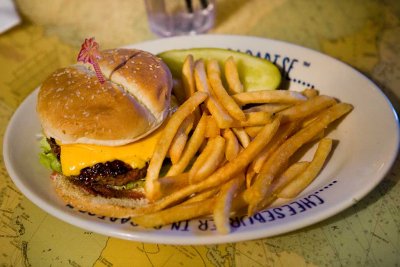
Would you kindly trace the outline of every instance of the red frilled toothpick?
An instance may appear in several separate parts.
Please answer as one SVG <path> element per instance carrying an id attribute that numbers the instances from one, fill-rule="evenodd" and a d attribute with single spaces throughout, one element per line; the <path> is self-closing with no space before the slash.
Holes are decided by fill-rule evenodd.
<path id="1" fill-rule="evenodd" d="M 105 81 L 99 66 L 97 60 L 100 59 L 99 49 L 99 45 L 94 39 L 94 37 L 85 40 L 81 47 L 81 49 L 78 55 L 77 60 L 86 63 L 91 63 L 93 67 L 100 83 L 103 84 Z"/>

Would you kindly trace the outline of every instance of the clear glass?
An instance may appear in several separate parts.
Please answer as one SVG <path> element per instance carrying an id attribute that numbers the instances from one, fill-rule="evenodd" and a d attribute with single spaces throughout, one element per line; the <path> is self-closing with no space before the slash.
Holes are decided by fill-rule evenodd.
<path id="1" fill-rule="evenodd" d="M 213 27 L 215 19 L 215 0 L 145 0 L 148 22 L 151 30 L 160 37 L 167 37 L 179 35 L 187 35 L 205 33 Z"/>

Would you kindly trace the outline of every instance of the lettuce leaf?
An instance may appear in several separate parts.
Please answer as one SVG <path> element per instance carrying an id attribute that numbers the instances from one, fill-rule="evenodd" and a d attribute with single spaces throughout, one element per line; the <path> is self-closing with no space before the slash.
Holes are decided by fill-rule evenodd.
<path id="1" fill-rule="evenodd" d="M 40 147 L 41 151 L 39 155 L 39 162 L 44 166 L 49 169 L 50 169 L 59 173 L 62 173 L 61 164 L 57 157 L 52 153 L 50 145 L 47 141 L 46 137 L 43 137 L 40 142 Z"/>
<path id="2" fill-rule="evenodd" d="M 128 190 L 137 188 L 144 187 L 145 180 L 144 179 L 140 179 L 140 180 L 128 182 L 127 184 L 118 186 L 117 185 L 111 186 L 113 189 L 120 190 Z"/>

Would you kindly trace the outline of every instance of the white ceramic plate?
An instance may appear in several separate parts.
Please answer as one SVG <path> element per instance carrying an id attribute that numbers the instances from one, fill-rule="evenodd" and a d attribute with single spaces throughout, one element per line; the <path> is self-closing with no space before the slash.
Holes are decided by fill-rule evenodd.
<path id="1" fill-rule="evenodd" d="M 291 90 L 301 90 L 306 87 L 315 87 L 323 94 L 329 95 L 354 105 L 354 110 L 328 135 L 339 141 L 338 145 L 324 170 L 311 185 L 295 199 L 256 214 L 251 217 L 236 217 L 231 219 L 232 232 L 227 235 L 218 235 L 211 218 L 196 219 L 168 225 L 158 229 L 144 229 L 134 225 L 127 219 L 108 218 L 77 210 L 66 205 L 57 198 L 49 180 L 49 172 L 40 165 L 38 159 L 39 148 L 38 139 L 41 130 L 35 110 L 37 91 L 33 92 L 19 107 L 9 123 L 4 140 L 4 159 L 8 172 L 17 186 L 31 201 L 50 214 L 62 220 L 81 228 L 117 238 L 156 243 L 179 244 L 204 244 L 232 242 L 254 239 L 276 235 L 299 229 L 325 219 L 341 211 L 355 203 L 373 189 L 384 177 L 393 163 L 397 153 L 399 142 L 398 120 L 390 103 L 378 88 L 368 79 L 350 67 L 330 57 L 311 50 L 287 43 L 259 38 L 238 36 L 206 35 L 190 37 L 179 37 L 152 41 L 130 46 L 156 53 L 170 49 L 198 47 L 218 47 L 236 49 L 269 58 L 282 68 L 288 75 Z"/>

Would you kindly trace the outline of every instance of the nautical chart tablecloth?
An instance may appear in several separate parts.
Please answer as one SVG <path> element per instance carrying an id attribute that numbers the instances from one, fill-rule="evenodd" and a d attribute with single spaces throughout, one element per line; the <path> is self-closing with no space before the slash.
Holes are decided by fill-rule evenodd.
<path id="1" fill-rule="evenodd" d="M 398 158 L 388 175 L 370 194 L 353 206 L 333 217 L 310 227 L 288 234 L 254 241 L 204 246 L 183 246 L 148 244 L 117 239 L 82 230 L 59 220 L 44 212 L 23 196 L 9 178 L 2 159 L 0 159 L 0 266 L 263 266 L 400 266 L 400 164 Z M 248 0 L 218 0 L 217 21 L 212 33 L 240 34 L 258 36 L 286 41 L 317 50 L 344 61 L 362 72 L 379 85 L 398 111 L 400 100 L 400 5 L 398 1 L 346 0 L 335 1 L 323 0 Z M 115 1 L 77 0 L 17 0 L 15 4 L 23 20 L 22 24 L 0 35 L 0 127 L 1 141 L 9 119 L 22 100 L 40 84 L 47 75 L 57 68 L 74 62 L 80 44 L 85 37 L 95 36 L 103 48 L 110 48 L 157 38 L 148 30 L 143 1 L 119 0 Z"/>

